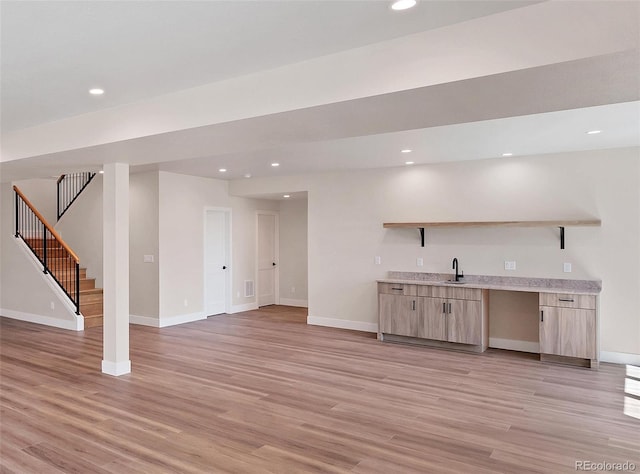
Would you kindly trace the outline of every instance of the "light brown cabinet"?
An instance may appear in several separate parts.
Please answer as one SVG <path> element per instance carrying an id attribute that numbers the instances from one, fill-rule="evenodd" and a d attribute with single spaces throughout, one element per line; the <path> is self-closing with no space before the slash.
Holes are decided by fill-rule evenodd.
<path id="1" fill-rule="evenodd" d="M 416 297 L 390 294 L 379 294 L 380 326 L 379 331 L 383 333 L 394 334 L 405 336 L 418 337 L 422 325 L 419 305 Z"/>
<path id="2" fill-rule="evenodd" d="M 416 285 L 396 285 L 385 283 L 379 283 L 379 337 L 382 341 L 387 336 L 404 336 L 429 341 L 463 344 L 468 345 L 470 350 L 483 351 L 488 347 L 487 294 L 481 290 L 466 288 L 451 288 L 439 286 L 417 285 L 417 292 L 413 292 Z"/>
<path id="3" fill-rule="evenodd" d="M 438 298 L 425 297 L 423 298 L 418 298 L 423 301 L 421 306 L 422 312 L 423 330 L 418 337 L 435 340 L 446 341 L 447 339 L 447 317 L 444 311 L 444 303 L 442 299 Z"/>
<path id="4" fill-rule="evenodd" d="M 481 301 L 458 300 L 450 300 L 448 304 L 449 313 L 447 317 L 447 340 L 450 342 L 478 345 L 482 345 L 482 305 Z"/>
<path id="5" fill-rule="evenodd" d="M 596 321 L 596 297 L 591 295 L 579 295 L 548 293 L 540 293 L 540 355 L 551 355 L 591 360 L 592 366 L 597 358 Z"/>

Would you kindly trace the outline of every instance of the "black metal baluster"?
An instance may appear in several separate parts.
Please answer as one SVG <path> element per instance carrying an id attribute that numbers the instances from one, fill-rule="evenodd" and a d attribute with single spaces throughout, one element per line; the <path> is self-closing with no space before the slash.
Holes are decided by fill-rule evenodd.
<path id="1" fill-rule="evenodd" d="M 15 192 L 15 236 L 17 239 L 18 235 L 18 228 L 19 224 L 18 217 L 18 207 L 19 205 L 17 192 Z"/>
<path id="2" fill-rule="evenodd" d="M 44 273 L 46 274 L 48 273 L 47 262 L 47 241 L 46 237 L 47 231 L 45 223 L 43 221 L 42 225 L 43 231 L 43 257 Z"/>
<path id="3" fill-rule="evenodd" d="M 79 262 L 75 262 L 76 280 L 76 286 L 75 290 L 76 290 L 75 294 L 76 300 L 76 314 L 80 315 L 80 290 L 79 285 L 80 287 L 79 266 Z"/>

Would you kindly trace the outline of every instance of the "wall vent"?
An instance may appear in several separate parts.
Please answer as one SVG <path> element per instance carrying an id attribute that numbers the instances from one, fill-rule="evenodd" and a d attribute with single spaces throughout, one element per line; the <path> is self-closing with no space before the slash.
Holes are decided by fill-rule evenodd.
<path id="1" fill-rule="evenodd" d="M 244 283 L 244 296 L 247 297 L 253 297 L 255 296 L 254 291 L 254 281 L 252 280 L 245 280 Z"/>

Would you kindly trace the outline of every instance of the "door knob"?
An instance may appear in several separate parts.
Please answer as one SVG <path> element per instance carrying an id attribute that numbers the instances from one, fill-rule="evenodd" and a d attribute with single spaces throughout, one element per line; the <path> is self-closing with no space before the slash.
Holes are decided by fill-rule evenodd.
<path id="1" fill-rule="evenodd" d="M 274 262 L 271 264 L 274 266 L 276 266 L 276 263 Z"/>
<path id="2" fill-rule="evenodd" d="M 227 267 L 223 265 L 222 269 L 225 270 Z"/>

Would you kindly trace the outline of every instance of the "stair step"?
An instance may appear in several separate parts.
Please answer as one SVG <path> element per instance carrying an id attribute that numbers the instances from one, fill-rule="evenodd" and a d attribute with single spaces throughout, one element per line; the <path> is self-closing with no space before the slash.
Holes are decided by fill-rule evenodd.
<path id="1" fill-rule="evenodd" d="M 97 302 L 85 303 L 80 305 L 80 310 L 83 316 L 88 317 L 86 316 L 103 315 L 103 301 L 95 301 Z"/>
<path id="2" fill-rule="evenodd" d="M 43 242 L 41 238 L 24 238 L 26 239 L 22 239 L 31 246 L 34 247 L 43 247 Z M 51 248 L 55 247 L 60 248 L 62 247 L 61 243 L 55 240 L 51 239 L 47 239 L 47 248 Z"/>
<path id="3" fill-rule="evenodd" d="M 103 293 L 103 289 L 101 288 L 94 288 L 90 289 L 81 289 L 80 294 L 81 297 L 83 297 L 83 295 L 89 295 L 98 294 L 102 295 Z"/>
<path id="4" fill-rule="evenodd" d="M 86 329 L 88 328 L 102 326 L 103 324 L 103 316 L 104 315 L 100 314 L 99 315 L 87 316 L 84 317 L 84 328 Z"/>
<path id="5" fill-rule="evenodd" d="M 81 306 L 86 305 L 98 303 L 103 301 L 103 297 L 102 293 L 97 293 L 93 294 L 85 295 L 81 292 L 80 297 L 80 302 Z"/>
<path id="6" fill-rule="evenodd" d="M 54 265 L 49 264 L 49 269 L 57 276 L 66 277 L 67 275 L 74 276 L 75 276 L 75 270 L 70 271 L 57 269 Z M 87 277 L 87 270 L 81 268 L 80 271 L 80 279 L 86 279 Z"/>
<path id="7" fill-rule="evenodd" d="M 51 257 L 54 258 L 59 258 L 66 257 L 70 254 L 64 249 L 62 248 L 47 248 L 47 258 Z M 44 254 L 44 248 L 33 248 L 34 252 L 41 258 Z"/>
<path id="8" fill-rule="evenodd" d="M 93 289 L 95 289 L 95 278 L 86 278 L 80 280 L 80 290 Z"/>

